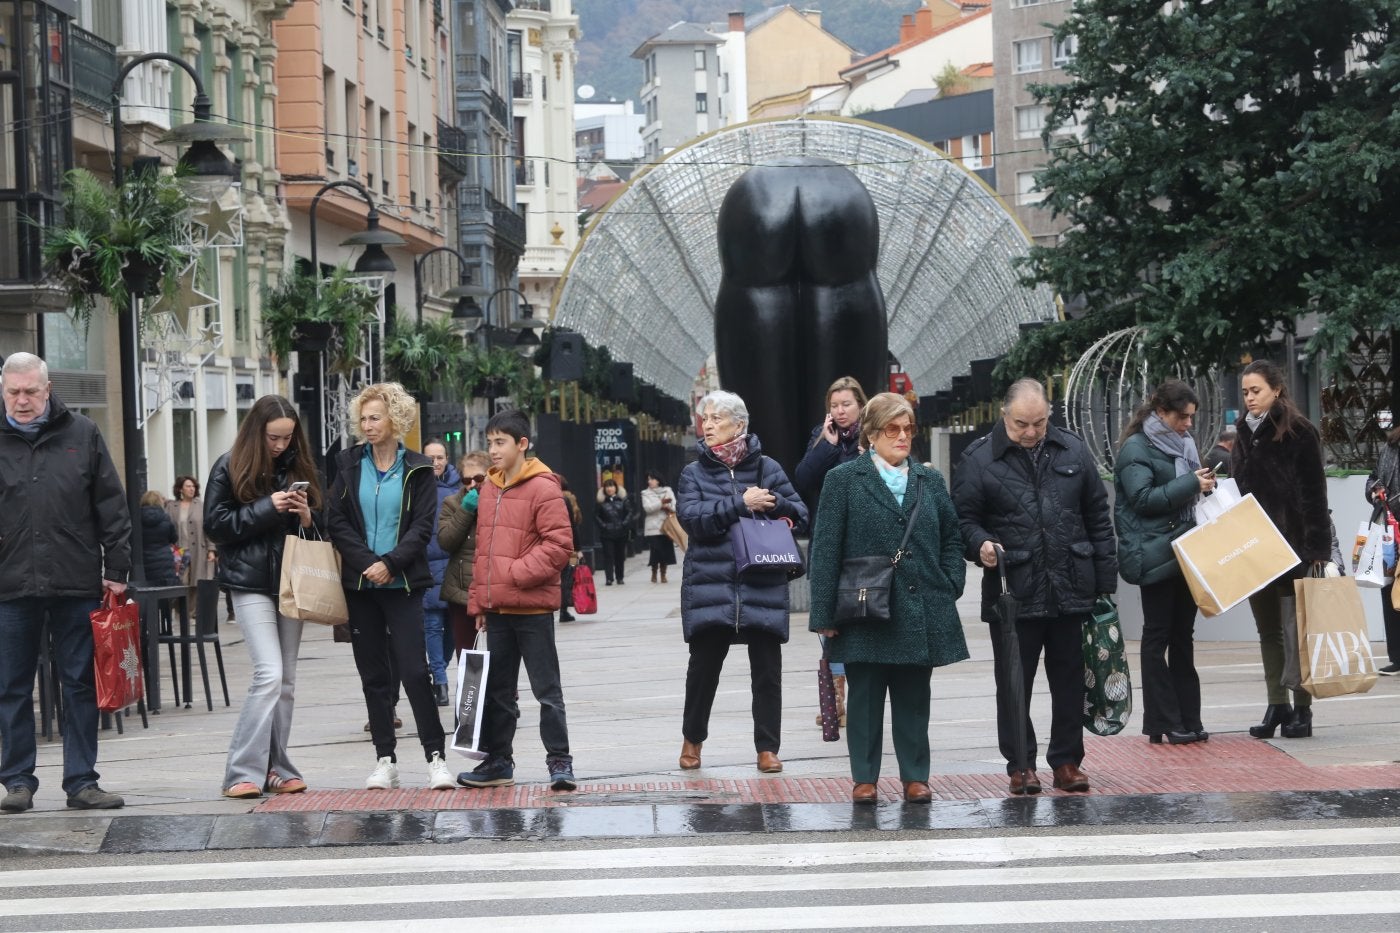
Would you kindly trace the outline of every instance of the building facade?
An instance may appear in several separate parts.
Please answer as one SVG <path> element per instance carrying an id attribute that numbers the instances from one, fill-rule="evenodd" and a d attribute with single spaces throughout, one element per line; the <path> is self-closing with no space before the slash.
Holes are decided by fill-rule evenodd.
<path id="1" fill-rule="evenodd" d="M 995 135 L 1002 150 L 998 157 L 997 190 L 1038 244 L 1054 245 L 1067 224 L 1066 218 L 1057 218 L 1037 206 L 1045 194 L 1036 190 L 1035 173 L 1048 159 L 1041 135 L 1048 108 L 1036 102 L 1028 87 L 1032 83 L 1058 83 L 1065 80 L 1063 66 L 1075 56 L 1073 43 L 1056 43 L 1051 34 L 1055 25 L 1063 21 L 1070 11 L 1070 0 L 1013 0 L 994 4 L 992 18 L 994 78 L 996 105 Z"/>
<path id="2" fill-rule="evenodd" d="M 512 52 L 513 140 L 516 203 L 525 220 L 525 249 L 518 268 L 519 289 L 535 309 L 534 316 L 543 321 L 577 241 L 577 170 L 575 166 L 574 75 L 579 18 L 572 12 L 572 0 L 519 0 L 507 18 Z"/>
<path id="3" fill-rule="evenodd" d="M 725 118 L 720 105 L 720 61 L 718 52 L 723 40 L 699 24 L 681 22 L 650 38 L 631 54 L 644 65 L 640 100 L 644 114 L 643 139 L 643 159 L 658 162 L 666 153 L 692 139 L 725 125 Z"/>
<path id="4" fill-rule="evenodd" d="M 644 126 L 644 116 L 637 111 L 633 100 L 622 102 L 613 101 L 605 102 L 578 101 L 574 105 L 575 137 L 575 158 L 582 165 L 601 161 L 642 159 L 644 151 L 642 133 Z"/>

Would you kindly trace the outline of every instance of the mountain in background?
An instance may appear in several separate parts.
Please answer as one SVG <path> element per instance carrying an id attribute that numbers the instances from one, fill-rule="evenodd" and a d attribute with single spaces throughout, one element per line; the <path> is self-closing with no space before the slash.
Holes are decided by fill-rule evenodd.
<path id="1" fill-rule="evenodd" d="M 582 38 L 578 44 L 577 86 L 588 84 L 596 88 L 595 101 L 639 99 L 642 72 L 641 62 L 629 56 L 645 40 L 677 22 L 724 23 L 729 12 L 741 10 L 750 16 L 776 4 L 743 0 L 578 0 L 574 6 L 579 16 Z M 920 0 L 811 0 L 791 4 L 800 9 L 821 9 L 823 27 L 864 56 L 897 43 L 901 16 L 922 6 Z"/>

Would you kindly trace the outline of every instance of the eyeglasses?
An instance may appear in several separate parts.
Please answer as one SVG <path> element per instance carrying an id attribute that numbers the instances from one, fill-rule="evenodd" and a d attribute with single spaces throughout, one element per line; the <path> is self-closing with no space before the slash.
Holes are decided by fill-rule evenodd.
<path id="1" fill-rule="evenodd" d="M 902 425 L 889 424 L 884 427 L 882 432 L 885 438 L 893 440 L 898 439 L 901 435 L 911 438 L 915 435 L 916 427 L 913 425 Z"/>

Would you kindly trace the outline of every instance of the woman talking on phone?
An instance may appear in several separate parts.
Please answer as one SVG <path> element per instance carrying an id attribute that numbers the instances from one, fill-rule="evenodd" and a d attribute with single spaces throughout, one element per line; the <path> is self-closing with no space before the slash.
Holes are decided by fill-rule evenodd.
<path id="1" fill-rule="evenodd" d="M 285 535 L 313 529 L 323 500 L 320 486 L 301 422 L 289 400 L 272 394 L 256 401 L 241 425 L 231 450 L 214 463 L 205 488 L 203 527 L 208 541 L 218 547 L 217 582 L 230 592 L 252 663 L 251 683 L 230 743 L 223 785 L 224 797 L 247 798 L 304 791 L 307 785 L 287 753 L 294 704 L 295 670 L 303 623 L 281 615 L 277 608 Z"/>

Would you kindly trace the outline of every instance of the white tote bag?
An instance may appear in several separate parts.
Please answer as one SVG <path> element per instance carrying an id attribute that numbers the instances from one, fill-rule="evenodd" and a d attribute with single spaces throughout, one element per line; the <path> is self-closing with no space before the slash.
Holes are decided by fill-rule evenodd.
<path id="1" fill-rule="evenodd" d="M 1359 587 L 1381 589 L 1386 583 L 1384 563 L 1384 539 L 1386 535 L 1386 527 L 1383 516 L 1380 521 L 1370 522 L 1366 528 L 1365 542 L 1360 551 L 1354 569 L 1354 577 Z"/>
<path id="2" fill-rule="evenodd" d="M 486 704 L 485 690 L 489 671 L 490 655 L 488 650 L 462 650 L 458 656 L 458 683 L 456 711 L 457 724 L 453 734 L 452 750 L 468 758 L 480 760 L 488 756 L 480 747 L 481 733 L 484 709 Z"/>

